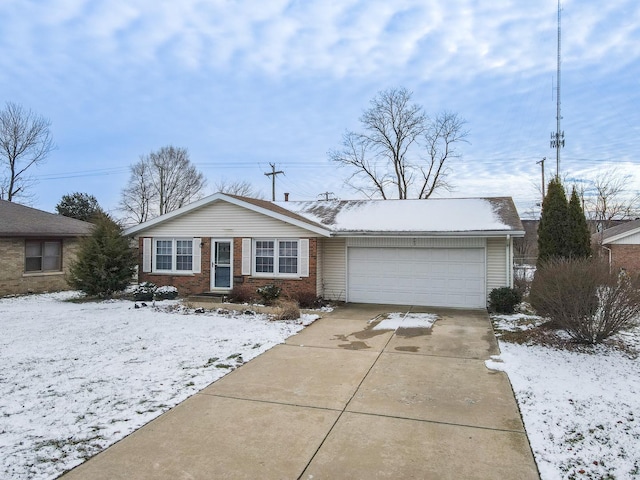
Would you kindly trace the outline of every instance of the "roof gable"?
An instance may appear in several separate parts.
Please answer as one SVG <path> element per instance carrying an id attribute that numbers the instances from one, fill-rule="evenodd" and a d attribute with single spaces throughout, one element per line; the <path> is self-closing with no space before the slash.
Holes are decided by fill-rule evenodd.
<path id="1" fill-rule="evenodd" d="M 171 212 L 135 226 L 127 228 L 124 232 L 127 235 L 134 235 L 183 215 L 187 215 L 191 212 L 214 204 L 218 202 L 226 202 L 267 216 L 313 232 L 325 236 L 330 236 L 330 231 L 324 226 L 312 221 L 305 217 L 280 207 L 271 202 L 262 200 L 239 196 L 220 193 L 216 193 Z"/>
<path id="2" fill-rule="evenodd" d="M 0 236 L 7 237 L 42 237 L 46 236 L 67 237 L 85 236 L 89 235 L 93 227 L 91 223 L 47 212 L 4 200 L 0 200 Z"/>

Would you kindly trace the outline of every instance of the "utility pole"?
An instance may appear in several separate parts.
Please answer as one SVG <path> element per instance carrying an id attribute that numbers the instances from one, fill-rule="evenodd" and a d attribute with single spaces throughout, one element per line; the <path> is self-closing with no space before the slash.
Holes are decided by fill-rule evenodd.
<path id="1" fill-rule="evenodd" d="M 541 165 L 542 179 L 542 198 L 544 201 L 545 193 L 545 179 L 544 162 L 546 161 L 546 157 L 544 157 L 544 158 L 537 162 L 535 163 Z"/>
<path id="2" fill-rule="evenodd" d="M 557 76 L 556 97 L 557 103 L 556 107 L 557 111 L 556 115 L 557 123 L 556 133 L 551 133 L 550 147 L 556 149 L 556 178 L 560 179 L 560 149 L 565 146 L 564 133 L 561 129 L 561 46 L 561 9 L 560 0 L 558 0 L 558 11 L 557 54 Z"/>
<path id="3" fill-rule="evenodd" d="M 325 192 L 318 194 L 318 197 L 324 196 L 325 197 L 324 200 L 326 201 L 330 200 L 329 196 L 332 195 L 336 195 L 332 192 Z"/>
<path id="4" fill-rule="evenodd" d="M 272 201 L 276 202 L 275 201 L 275 180 L 277 175 L 280 174 L 284 174 L 284 172 L 282 171 L 276 171 L 275 168 L 275 164 L 270 163 L 270 165 L 272 169 L 272 171 L 267 173 L 263 173 L 267 176 L 271 176 L 272 178 Z"/>

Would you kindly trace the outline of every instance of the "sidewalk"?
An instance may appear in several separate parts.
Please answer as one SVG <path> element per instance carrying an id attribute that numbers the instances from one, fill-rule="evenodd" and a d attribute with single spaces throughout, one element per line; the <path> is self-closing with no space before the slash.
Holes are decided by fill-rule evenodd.
<path id="1" fill-rule="evenodd" d="M 372 331 L 368 321 L 385 312 L 406 311 L 411 307 L 348 304 L 221 379 L 111 447 L 65 475 L 63 479 L 339 479 L 411 478 L 458 479 L 538 479 L 538 473 L 506 374 L 485 368 L 484 360 L 499 351 L 486 312 L 426 309 L 441 316 L 431 330 Z"/>

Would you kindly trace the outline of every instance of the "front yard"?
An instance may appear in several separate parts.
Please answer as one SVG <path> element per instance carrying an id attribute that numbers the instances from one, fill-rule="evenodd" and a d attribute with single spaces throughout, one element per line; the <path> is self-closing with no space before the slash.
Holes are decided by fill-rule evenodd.
<path id="1" fill-rule="evenodd" d="M 266 316 L 237 313 L 197 313 L 172 300 L 136 309 L 130 301 L 75 303 L 64 301 L 78 294 L 64 293 L 0 299 L 0 477 L 6 479 L 52 479 L 128 434 L 248 360 L 279 343 L 311 322 L 314 316 L 287 322 L 270 322 Z M 506 371 L 514 388 L 542 479 L 617 479 L 640 478 L 640 366 L 637 353 L 640 348 L 640 328 L 620 334 L 606 344 L 595 347 L 556 346 L 563 343 L 557 332 L 532 333 L 542 321 L 536 316 L 493 316 L 494 327 L 499 336 L 501 355 L 487 362 L 487 367 Z"/>
<path id="2" fill-rule="evenodd" d="M 537 326 L 543 322 L 538 317 L 517 315 L 497 315 L 493 317 L 494 327 L 499 337 L 501 356 L 487 362 L 487 367 L 505 371 L 508 375 L 515 392 L 535 458 L 543 480 L 566 479 L 621 479 L 640 478 L 640 364 L 638 358 L 640 343 L 640 328 L 619 334 L 602 345 L 579 347 L 565 342 L 561 332 L 548 331 Z"/>
<path id="3" fill-rule="evenodd" d="M 176 301 L 165 301 L 136 309 L 133 302 L 121 300 L 85 303 L 71 303 L 63 300 L 79 295 L 73 292 L 0 299 L 0 479 L 52 479 L 127 435 L 235 368 L 296 333 L 315 317 L 307 316 L 298 321 L 269 321 L 265 315 L 196 313 L 183 307 Z"/>

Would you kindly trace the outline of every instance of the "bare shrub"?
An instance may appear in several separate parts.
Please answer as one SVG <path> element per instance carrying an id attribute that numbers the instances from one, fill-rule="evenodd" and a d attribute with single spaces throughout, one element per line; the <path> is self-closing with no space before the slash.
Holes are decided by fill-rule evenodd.
<path id="1" fill-rule="evenodd" d="M 514 268 L 514 288 L 525 298 L 529 293 L 532 280 L 535 270 L 535 266 L 529 265 L 515 265 Z"/>
<path id="2" fill-rule="evenodd" d="M 636 323 L 640 315 L 640 295 L 637 284 L 626 275 L 610 271 L 608 264 L 600 259 L 553 259 L 546 262 L 537 269 L 531 288 L 530 299 L 532 307 L 541 315 L 550 318 L 558 328 L 564 329 L 574 341 L 584 343 L 600 343 L 605 339 L 623 329 L 631 327 Z"/>
<path id="3" fill-rule="evenodd" d="M 324 306 L 324 302 L 322 298 L 318 297 L 315 291 L 311 290 L 307 290 L 293 293 L 289 296 L 292 301 L 296 301 L 300 308 L 311 309 L 316 308 L 320 308 Z"/>
<path id="4" fill-rule="evenodd" d="M 235 285 L 232 290 L 229 296 L 229 300 L 233 302 L 240 303 L 253 303 L 258 300 L 258 296 L 255 289 L 247 285 Z"/>
<path id="5" fill-rule="evenodd" d="M 300 318 L 300 310 L 299 306 L 297 302 L 280 300 L 276 303 L 275 308 L 274 316 L 275 320 L 294 320 Z"/>

